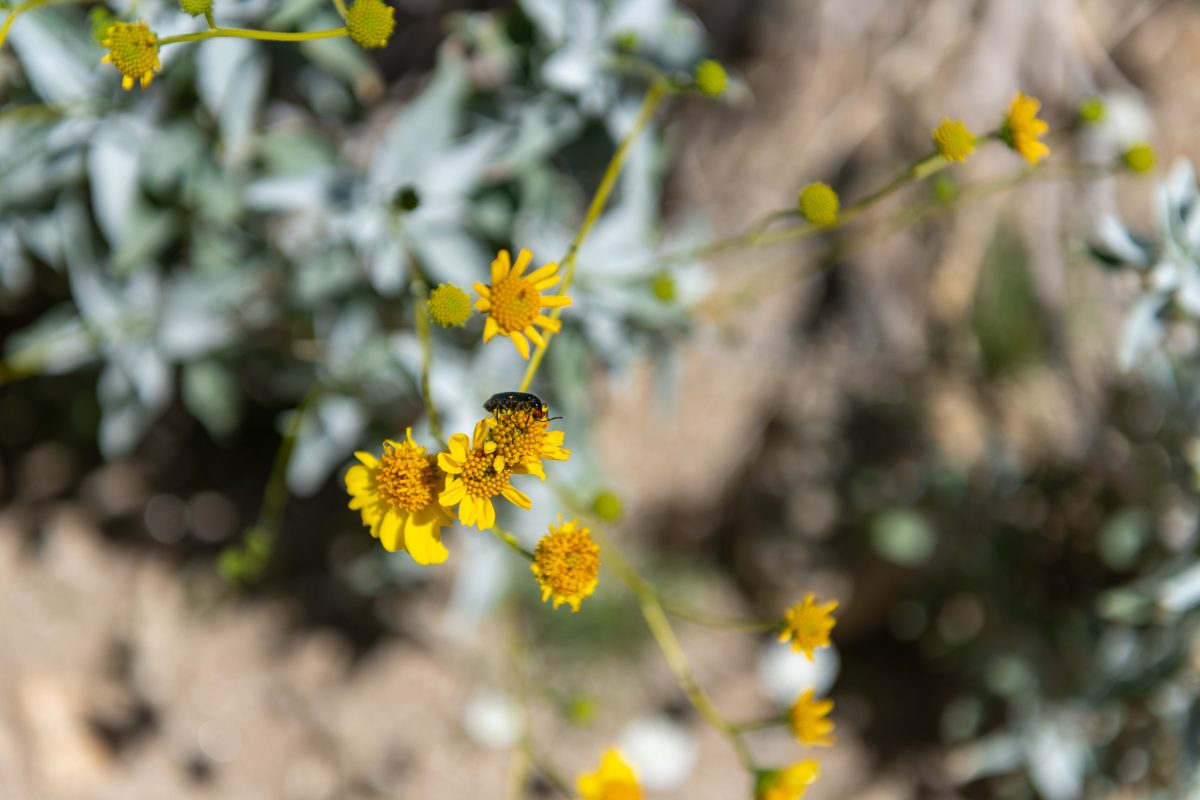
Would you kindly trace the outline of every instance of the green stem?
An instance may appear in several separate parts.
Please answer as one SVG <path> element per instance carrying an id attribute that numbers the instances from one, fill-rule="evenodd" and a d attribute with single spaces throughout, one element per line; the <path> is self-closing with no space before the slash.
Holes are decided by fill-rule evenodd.
<path id="1" fill-rule="evenodd" d="M 10 29 L 17 17 L 22 14 L 40 7 L 58 2 L 83 2 L 86 0 L 27 0 L 12 9 L 0 27 L 0 47 L 3 47 Z"/>
<path id="2" fill-rule="evenodd" d="M 524 548 L 514 534 L 494 525 L 489 531 L 492 535 L 518 554 L 527 560 L 533 562 L 535 558 L 534 553 Z"/>
<path id="3" fill-rule="evenodd" d="M 581 226 L 562 260 L 563 280 L 557 291 L 558 296 L 565 295 L 572 283 L 575 271 L 577 253 L 601 214 L 615 185 L 631 146 L 652 118 L 656 110 L 668 92 L 670 84 L 664 79 L 660 78 L 651 83 L 643 100 L 642 105 L 630 129 L 622 138 L 609 162 L 599 185 L 592 199 Z M 520 391 L 527 391 L 543 359 L 552 334 L 548 331 L 543 334 L 544 341 L 533 354 L 520 385 Z M 563 307 L 557 307 L 550 313 L 551 319 L 558 319 L 563 312 Z"/>
<path id="4" fill-rule="evenodd" d="M 741 733 L 767 729 L 778 727 L 785 725 L 789 721 L 784 717 L 773 717 L 765 719 L 741 723 L 732 723 L 731 727 L 735 730 Z"/>
<path id="5" fill-rule="evenodd" d="M 212 30 L 216 30 L 218 26 L 216 25 L 212 10 L 204 12 L 204 17 L 211 31 Z"/>
<path id="6" fill-rule="evenodd" d="M 599 539 L 606 563 L 636 596 L 644 619 L 679 685 L 693 706 L 708 723 L 729 741 L 743 767 L 750 773 L 755 773 L 758 769 L 745 741 L 737 727 L 724 718 L 707 693 L 696 680 L 686 656 L 663 609 L 656 589 L 638 574 L 609 541 Z"/>
<path id="7" fill-rule="evenodd" d="M 209 30 L 190 34 L 183 34 L 160 39 L 158 43 L 160 47 L 170 44 L 203 40 L 222 37 L 287 42 L 299 42 L 341 37 L 347 35 L 347 28 L 343 27 L 328 30 L 305 32 L 279 32 L 215 27 Z"/>
<path id="8" fill-rule="evenodd" d="M 753 632 L 762 632 L 778 629 L 780 625 L 780 620 L 736 620 L 717 618 L 675 603 L 665 598 L 660 598 L 660 602 L 664 609 L 669 615 L 701 625 L 713 628 Z"/>
<path id="9" fill-rule="evenodd" d="M 428 285 L 422 277 L 417 283 L 415 310 L 416 326 L 421 348 L 420 388 L 430 426 L 430 430 L 440 445 L 446 441 L 441 425 L 439 416 L 432 395 L 430 375 L 432 360 L 432 342 L 429 311 L 427 304 L 429 289 Z"/>

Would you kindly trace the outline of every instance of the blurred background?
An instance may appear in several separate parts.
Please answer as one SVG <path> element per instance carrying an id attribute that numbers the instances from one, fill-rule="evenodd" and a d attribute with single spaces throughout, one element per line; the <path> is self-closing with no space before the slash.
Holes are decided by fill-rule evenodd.
<path id="1" fill-rule="evenodd" d="M 841 601 L 833 647 L 811 664 L 767 636 L 678 625 L 698 678 L 730 719 L 762 719 L 813 686 L 835 698 L 838 736 L 810 798 L 1169 798 L 1200 791 L 1198 685 L 1195 310 L 1171 305 L 1198 271 L 1195 181 L 1175 159 L 1200 157 L 1200 4 L 1183 0 L 518 0 L 400 0 L 390 47 L 368 57 L 346 39 L 282 46 L 223 39 L 163 50 L 164 72 L 148 90 L 124 93 L 93 38 L 94 8 L 52 5 L 20 17 L 0 55 L 0 654 L 0 798 L 367 798 L 504 796 L 512 749 L 527 726 L 544 758 L 572 777 L 617 743 L 639 768 L 649 797 L 748 798 L 752 787 L 726 743 L 689 708 L 622 586 L 609 574 L 576 616 L 542 605 L 525 563 L 477 530 L 447 529 L 450 562 L 431 569 L 382 551 L 348 508 L 341 478 L 353 452 L 413 427 L 430 444 L 419 395 L 412 266 L 468 288 L 500 247 L 531 247 L 539 263 L 560 257 L 645 86 L 626 67 L 638 57 L 675 71 L 716 56 L 735 78 L 724 99 L 675 99 L 636 146 L 609 210 L 580 254 L 575 300 L 534 388 L 555 407 L 574 454 L 506 525 L 532 544 L 557 513 L 589 507 L 614 520 L 613 536 L 667 594 L 722 617 L 774 617 L 809 591 Z M 1018 88 L 1042 100 L 1055 163 L 1108 164 L 1136 140 L 1153 143 L 1161 160 L 1153 175 L 1033 180 L 974 199 L 962 190 L 1021 170 L 1020 158 L 998 146 L 887 202 L 877 217 L 936 201 L 919 221 L 693 263 L 659 255 L 745 229 L 815 179 L 860 198 L 930 149 L 930 131 L 946 116 L 992 131 Z M 515 388 L 525 367 L 508 345 L 480 346 L 478 318 L 464 331 L 435 331 L 433 392 L 451 432 L 469 431 L 491 393 Z M 216 17 L 227 25 L 311 30 L 337 25 L 334 7 L 316 0 L 217 0 Z M 172 5 L 150 1 L 108 7 L 165 35 L 198 29 Z M 764 763 L 788 764 L 801 754 L 783 729 L 750 734 Z M 1085 97 L 1104 98 L 1106 120 L 1080 130 L 1077 107 Z M 519 796 L 558 796 L 537 778 Z"/>

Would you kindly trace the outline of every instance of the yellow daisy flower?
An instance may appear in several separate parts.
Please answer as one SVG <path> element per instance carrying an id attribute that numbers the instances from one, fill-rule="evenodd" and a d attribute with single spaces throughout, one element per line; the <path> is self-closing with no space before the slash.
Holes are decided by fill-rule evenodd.
<path id="1" fill-rule="evenodd" d="M 836 623 L 830 613 L 838 607 L 837 600 L 822 604 L 817 604 L 813 593 L 808 593 L 802 602 L 794 606 L 786 612 L 784 625 L 778 636 L 780 642 L 790 642 L 794 651 L 804 653 L 811 662 L 815 648 L 830 645 L 829 635 Z"/>
<path id="2" fill-rule="evenodd" d="M 141 88 L 147 88 L 151 84 L 155 72 L 160 72 L 162 68 L 158 55 L 158 39 L 144 20 L 134 23 L 114 22 L 108 29 L 106 38 L 101 42 L 102 46 L 109 49 L 109 53 L 101 59 L 102 63 L 110 63 L 123 74 L 122 89 L 127 90 L 132 88 L 135 82 L 140 82 Z"/>
<path id="3" fill-rule="evenodd" d="M 519 253 L 515 264 L 511 264 L 508 250 L 501 250 L 491 264 L 491 284 L 487 285 L 477 282 L 473 286 L 480 296 L 475 305 L 477 310 L 488 313 L 483 335 L 485 343 L 498 334 L 510 337 L 522 357 L 528 359 L 530 355 L 527 337 L 539 346 L 544 346 L 544 340 L 536 325 L 552 333 L 561 331 L 561 323 L 541 313 L 542 308 L 569 306 L 572 302 L 571 298 L 561 295 L 541 295 L 541 291 L 555 286 L 562 277 L 557 275 L 558 265 L 551 262 L 527 275 L 522 274 L 532 260 L 532 252 L 523 248 Z"/>
<path id="4" fill-rule="evenodd" d="M 807 759 L 790 766 L 783 770 L 774 770 L 760 773 L 755 795 L 756 800 L 800 800 L 806 792 L 808 787 L 818 778 L 820 769 L 817 760 Z"/>
<path id="5" fill-rule="evenodd" d="M 564 603 L 570 604 L 572 612 L 578 612 L 581 601 L 592 594 L 597 586 L 600 563 L 598 546 L 592 539 L 588 528 L 579 526 L 577 519 L 564 524 L 559 514 L 558 525 L 549 525 L 549 534 L 541 539 L 537 544 L 531 569 L 542 588 L 542 601 L 545 602 L 552 597 L 555 610 Z"/>
<path id="6" fill-rule="evenodd" d="M 949 161 L 962 162 L 975 150 L 975 135 L 959 120 L 951 120 L 947 118 L 933 131 L 933 138 L 939 153 Z"/>
<path id="7" fill-rule="evenodd" d="M 1038 139 L 1049 130 L 1048 124 L 1036 116 L 1042 105 L 1036 98 L 1017 92 L 1013 99 L 1007 116 L 1001 127 L 1000 135 L 1004 142 L 1028 161 L 1032 166 L 1050 154 L 1049 147 Z"/>
<path id="8" fill-rule="evenodd" d="M 444 489 L 438 497 L 438 503 L 447 508 L 458 507 L 458 517 L 461 523 L 468 526 L 474 525 L 480 530 L 487 530 L 495 525 L 495 509 L 491 498 L 500 495 L 521 508 L 530 509 L 532 504 L 530 498 L 511 485 L 512 466 L 497 451 L 497 444 L 487 438 L 488 428 L 485 419 L 476 424 L 471 440 L 464 434 L 455 434 L 450 438 L 448 451 L 438 454 L 438 465 L 446 474 Z"/>
<path id="9" fill-rule="evenodd" d="M 834 704 L 832 700 L 825 699 L 819 700 L 815 699 L 815 691 L 810 689 L 801 695 L 794 703 L 789 711 L 789 724 L 793 734 L 800 743 L 807 746 L 832 746 L 836 740 L 831 734 L 834 728 L 834 723 L 826 717 L 832 711 Z"/>
<path id="10" fill-rule="evenodd" d="M 452 523 L 452 517 L 437 501 L 440 474 L 434 457 L 414 442 L 410 427 L 403 442 L 385 441 L 383 454 L 379 459 L 367 452 L 355 452 L 360 463 L 349 468 L 345 476 L 345 485 L 351 497 L 348 507 L 360 511 L 363 522 L 388 551 L 405 551 L 421 565 L 444 563 L 449 553 L 441 541 L 441 527 Z"/>
<path id="11" fill-rule="evenodd" d="M 577 780 L 577 789 L 583 800 L 642 800 L 643 794 L 634 771 L 617 750 L 611 749 L 604 753 L 599 768 L 595 772 L 579 776 Z"/>
<path id="12" fill-rule="evenodd" d="M 517 472 L 537 475 L 540 479 L 545 480 L 542 459 L 567 460 L 571 454 L 570 450 L 563 448 L 564 431 L 548 431 L 547 407 L 543 404 L 540 409 L 526 407 L 516 408 L 497 408 L 492 417 L 485 420 L 490 430 L 490 440 L 496 444 L 496 453 Z"/>

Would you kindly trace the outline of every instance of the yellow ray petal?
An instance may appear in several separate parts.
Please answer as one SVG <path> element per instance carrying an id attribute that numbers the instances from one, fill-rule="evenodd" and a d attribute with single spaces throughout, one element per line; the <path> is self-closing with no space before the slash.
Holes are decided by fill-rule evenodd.
<path id="1" fill-rule="evenodd" d="M 452 435 L 449 441 L 449 451 L 454 460 L 461 464 L 465 463 L 471 446 L 470 441 L 466 435 L 461 433 Z"/>
<path id="2" fill-rule="evenodd" d="M 500 332 L 499 325 L 493 317 L 489 316 L 486 320 L 483 335 L 483 342 L 486 343 Z"/>
<path id="3" fill-rule="evenodd" d="M 524 248 L 519 251 L 517 259 L 511 274 L 518 277 L 521 276 L 525 269 L 530 263 L 532 259 L 532 253 L 528 248 Z"/>
<path id="4" fill-rule="evenodd" d="M 545 347 L 545 341 L 540 333 L 531 325 L 524 329 L 524 334 L 539 347 Z"/>
<path id="5" fill-rule="evenodd" d="M 379 535 L 380 540 L 385 549 L 391 552 L 404 549 L 403 530 L 403 519 L 399 512 L 391 510 L 384 517 L 380 526 Z"/>
<path id="6" fill-rule="evenodd" d="M 525 278 L 531 282 L 536 283 L 549 277 L 557 271 L 558 267 L 556 263 L 550 262 L 527 275 Z"/>
<path id="7" fill-rule="evenodd" d="M 495 285 L 509 274 L 511 268 L 509 251 L 505 250 L 501 250 L 493 261 L 491 267 L 491 285 Z"/>
<path id="8" fill-rule="evenodd" d="M 466 495 L 465 484 L 460 480 L 456 479 L 449 480 L 444 490 L 438 495 L 438 501 L 440 505 L 450 507 L 460 504 Z"/>
<path id="9" fill-rule="evenodd" d="M 540 297 L 540 303 L 542 307 L 561 307 L 571 305 L 573 301 L 571 297 L 562 295 L 549 295 Z"/>
<path id="10" fill-rule="evenodd" d="M 461 462 L 456 461 L 447 453 L 443 452 L 438 454 L 437 459 L 438 466 L 445 472 L 451 474 L 461 474 L 462 470 Z"/>
<path id="11" fill-rule="evenodd" d="M 509 335 L 523 359 L 529 360 L 530 354 L 529 345 L 527 339 L 519 332 L 514 332 Z"/>
<path id="12" fill-rule="evenodd" d="M 492 528 L 495 524 L 496 518 L 496 514 L 494 506 L 490 498 L 480 498 L 481 514 L 478 523 L 479 530 L 487 530 Z"/>
<path id="13" fill-rule="evenodd" d="M 530 498 L 521 491 L 510 485 L 500 492 L 508 500 L 518 506 L 527 510 L 532 507 L 532 502 Z"/>
<path id="14" fill-rule="evenodd" d="M 557 333 L 561 331 L 562 326 L 561 321 L 544 315 L 539 314 L 534 318 L 534 323 L 553 333 Z"/>
<path id="15" fill-rule="evenodd" d="M 404 532 L 406 549 L 418 564 L 424 565 L 444 563 L 448 556 L 448 550 L 435 535 L 436 527 L 433 522 L 419 523 L 410 515 L 406 523 Z"/>

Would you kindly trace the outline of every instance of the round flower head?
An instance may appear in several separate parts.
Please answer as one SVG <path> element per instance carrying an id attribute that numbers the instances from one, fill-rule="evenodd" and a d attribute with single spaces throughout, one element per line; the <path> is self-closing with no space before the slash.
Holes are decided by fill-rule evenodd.
<path id="1" fill-rule="evenodd" d="M 788 717 L 791 730 L 797 741 L 806 746 L 832 746 L 835 740 L 832 734 L 834 723 L 826 717 L 835 706 L 832 700 L 815 700 L 815 691 L 810 689 L 801 695 L 790 708 Z"/>
<path id="2" fill-rule="evenodd" d="M 346 17 L 346 26 L 351 39 L 365 49 L 378 49 L 386 46 L 395 28 L 395 9 L 380 0 L 355 0 L 354 4 L 348 9 Z"/>
<path id="3" fill-rule="evenodd" d="M 490 432 L 489 438 L 496 447 L 495 451 L 515 472 L 533 474 L 545 481 L 545 476 L 542 459 L 566 461 L 572 452 L 562 447 L 565 432 L 547 430 L 549 422 L 544 407 L 540 409 L 529 407 L 507 408 L 497 408 L 491 417 L 485 420 Z"/>
<path id="4" fill-rule="evenodd" d="M 975 149 L 975 137 L 962 121 L 945 119 L 933 132 L 933 139 L 940 154 L 948 160 L 954 162 L 963 162 Z"/>
<path id="5" fill-rule="evenodd" d="M 837 221 L 840 205 L 840 201 L 838 195 L 829 185 L 819 182 L 808 184 L 799 195 L 799 206 L 802 216 L 811 223 L 819 227 L 826 227 L 832 225 Z"/>
<path id="6" fill-rule="evenodd" d="M 443 328 L 462 327 L 473 313 L 469 296 L 460 288 L 452 284 L 443 283 L 433 290 L 426 304 L 432 319 Z"/>
<path id="7" fill-rule="evenodd" d="M 1078 111 L 1079 119 L 1083 124 L 1090 125 L 1094 125 L 1099 123 L 1104 120 L 1107 115 L 1107 110 L 1106 105 L 1103 99 L 1099 97 L 1090 97 L 1084 99 L 1080 104 Z"/>
<path id="8" fill-rule="evenodd" d="M 728 78 L 725 68 L 717 61 L 709 59 L 703 61 L 695 68 L 694 77 L 696 88 L 702 93 L 710 97 L 718 97 L 723 93 L 727 85 Z"/>
<path id="9" fill-rule="evenodd" d="M 213 4 L 213 0 L 179 0 L 180 7 L 183 12 L 193 16 L 200 16 L 208 14 L 212 12 Z"/>
<path id="10" fill-rule="evenodd" d="M 819 762 L 812 759 L 806 759 L 781 770 L 770 770 L 759 773 L 755 794 L 756 800 L 801 800 L 808 788 L 819 776 Z"/>
<path id="11" fill-rule="evenodd" d="M 438 503 L 447 508 L 458 507 L 458 518 L 463 525 L 474 525 L 480 530 L 488 530 L 495 525 L 495 509 L 491 498 L 500 495 L 521 508 L 530 509 L 532 504 L 530 498 L 509 483 L 514 470 L 498 452 L 496 443 L 487 439 L 488 427 L 485 421 L 480 421 L 475 428 L 473 438 L 469 439 L 465 434 L 456 434 L 450 438 L 448 451 L 438 454 L 438 464 L 446 474 L 444 489 L 438 497 Z"/>
<path id="12" fill-rule="evenodd" d="M 1030 165 L 1035 165 L 1050 153 L 1049 147 L 1038 139 L 1048 131 L 1048 124 L 1036 116 L 1042 104 L 1036 99 L 1028 96 L 1018 91 L 1011 103 L 1009 111 L 1000 131 L 1001 137 L 1006 144 L 1020 154 Z"/>
<path id="13" fill-rule="evenodd" d="M 599 767 L 595 772 L 579 776 L 577 780 L 577 789 L 583 800 L 642 800 L 643 794 L 634 771 L 617 750 L 611 749 L 604 753 Z"/>
<path id="14" fill-rule="evenodd" d="M 1122 162 L 1127 169 L 1136 174 L 1146 174 L 1153 170 L 1156 164 L 1156 155 L 1152 146 L 1145 143 L 1138 143 L 1128 148 L 1122 155 Z"/>
<path id="15" fill-rule="evenodd" d="M 519 252 L 515 265 L 511 263 L 508 250 L 501 250 L 491 265 L 491 285 L 475 282 L 474 287 L 481 297 L 476 303 L 476 309 L 489 314 L 484 330 L 483 339 L 485 343 L 498 334 L 510 337 L 522 357 L 528 359 L 530 355 L 527 337 L 540 347 L 545 341 L 534 325 L 556 334 L 561 328 L 561 322 L 541 314 L 541 308 L 571 305 L 571 298 L 561 295 L 540 295 L 541 291 L 552 287 L 560 281 L 557 264 L 549 263 L 527 275 L 522 274 L 532 261 L 532 253 L 526 248 Z"/>
<path id="16" fill-rule="evenodd" d="M 114 22 L 108 27 L 107 38 L 100 43 L 110 52 L 102 58 L 102 62 L 112 64 L 123 75 L 122 88 L 129 91 L 137 81 L 144 88 L 148 87 L 152 81 L 155 73 L 161 71 L 162 66 L 158 56 L 158 39 L 143 20 L 136 23 Z"/>
<path id="17" fill-rule="evenodd" d="M 830 613 L 838 607 L 837 600 L 822 604 L 817 604 L 813 593 L 808 593 L 802 602 L 794 606 L 786 612 L 784 624 L 778 636 L 780 642 L 790 642 L 793 649 L 797 652 L 803 652 L 811 662 L 815 648 L 830 645 L 829 635 L 836 623 Z"/>
<path id="18" fill-rule="evenodd" d="M 363 522 L 388 551 L 406 551 L 421 565 L 443 563 L 449 554 L 441 541 L 441 528 L 452 522 L 452 516 L 436 501 L 441 477 L 434 457 L 413 441 L 410 427 L 403 442 L 385 441 L 383 455 L 378 458 L 366 452 L 356 452 L 356 456 L 361 463 L 350 468 L 345 475 L 345 485 L 351 497 L 348 507 L 360 511 Z"/>
<path id="19" fill-rule="evenodd" d="M 537 544 L 531 569 L 542 588 L 542 602 L 548 601 L 552 596 L 554 609 L 565 603 L 570 604 L 572 612 L 578 612 L 581 601 L 592 594 L 597 586 L 600 563 L 598 546 L 592 539 L 588 528 L 579 526 L 576 519 L 564 524 L 559 514 L 558 525 L 549 525 L 549 534 L 543 537 Z"/>

